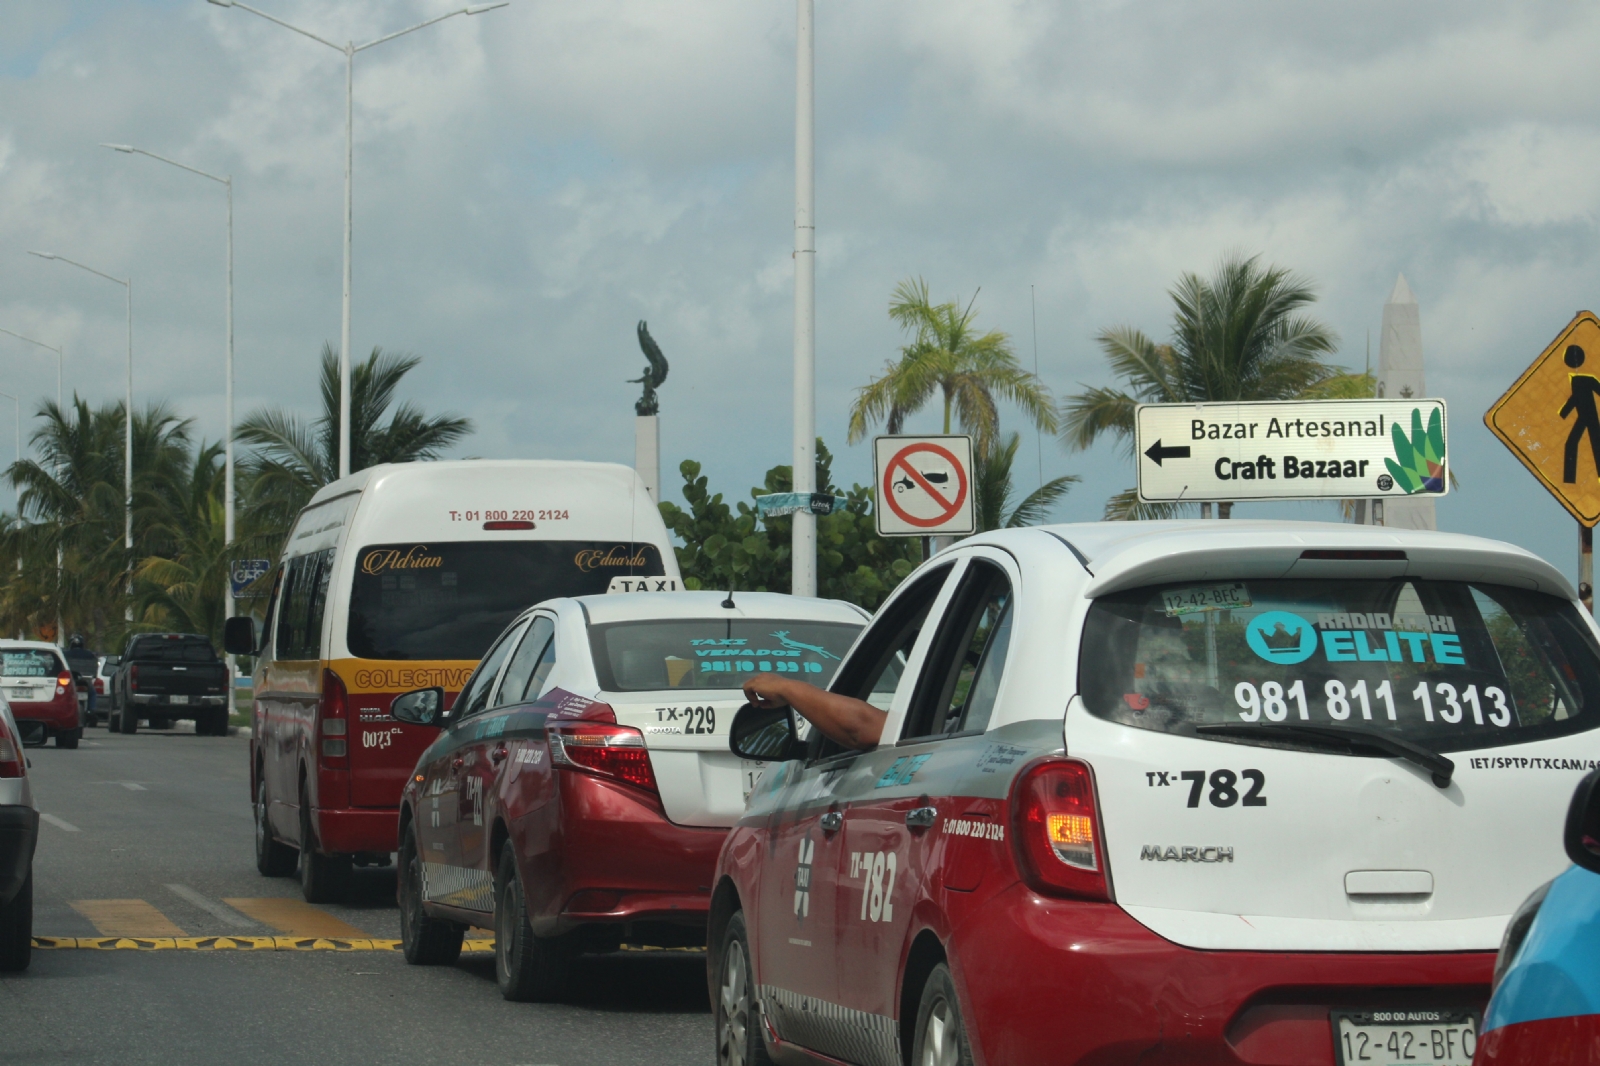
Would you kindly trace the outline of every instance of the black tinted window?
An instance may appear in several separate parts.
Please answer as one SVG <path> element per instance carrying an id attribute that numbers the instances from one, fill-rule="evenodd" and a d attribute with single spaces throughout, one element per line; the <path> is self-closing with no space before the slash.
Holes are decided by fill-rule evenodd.
<path id="1" fill-rule="evenodd" d="M 634 621 L 591 626 L 590 639 L 595 668 L 602 690 L 623 692 L 671 689 L 737 689 L 754 673 L 788 674 L 825 687 L 860 630 L 860 625 L 787 620 L 711 619 Z"/>
<path id="2" fill-rule="evenodd" d="M 292 559 L 286 564 L 283 594 L 278 610 L 277 635 L 274 652 L 279 660 L 302 660 L 319 658 L 321 654 L 320 642 L 334 551 L 330 549 Z"/>
<path id="3" fill-rule="evenodd" d="M 1443 751 L 1522 742 L 1589 729 L 1600 723 L 1600 648 L 1570 602 L 1510 587 L 1399 578 L 1386 580 L 1277 580 L 1192 583 L 1127 591 L 1096 600 L 1086 625 L 1080 663 L 1080 690 L 1090 712 L 1131 726 L 1180 733 L 1226 724 L 1379 730 Z"/>
<path id="4" fill-rule="evenodd" d="M 537 602 L 554 597 L 604 593 L 614 576 L 658 576 L 665 573 L 659 552 L 653 545 L 610 542 L 548 541 L 412 543 L 368 546 L 357 553 L 347 636 L 350 652 L 359 658 L 397 660 L 476 660 L 517 614 Z"/>
<path id="5" fill-rule="evenodd" d="M 214 662 L 217 658 L 210 641 L 190 637 L 184 638 L 146 637 L 137 639 L 132 643 L 128 657 L 132 660 L 167 662 Z"/>

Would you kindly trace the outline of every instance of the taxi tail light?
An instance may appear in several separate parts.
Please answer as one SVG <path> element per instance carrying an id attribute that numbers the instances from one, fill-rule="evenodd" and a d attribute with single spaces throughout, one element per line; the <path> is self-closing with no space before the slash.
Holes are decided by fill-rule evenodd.
<path id="1" fill-rule="evenodd" d="M 1107 901 L 1111 899 L 1106 873 L 1102 833 L 1093 775 L 1089 765 L 1075 760 L 1049 759 L 1025 769 L 1014 784 L 1011 804 L 1012 836 L 1025 880 L 1038 892 Z"/>
<path id="2" fill-rule="evenodd" d="M 0 718 L 0 778 L 19 778 L 23 776 L 23 766 L 20 741 L 7 727 L 3 718 Z"/>
<path id="3" fill-rule="evenodd" d="M 347 691 L 338 674 L 325 668 L 319 707 L 320 754 L 322 766 L 326 769 L 348 770 L 347 736 L 347 712 L 348 700 Z"/>
<path id="4" fill-rule="evenodd" d="M 559 724 L 551 723 L 548 730 L 552 763 L 566 769 L 584 771 L 610 777 L 653 794 L 659 793 L 642 732 L 637 729 L 596 721 L 576 720 Z"/>

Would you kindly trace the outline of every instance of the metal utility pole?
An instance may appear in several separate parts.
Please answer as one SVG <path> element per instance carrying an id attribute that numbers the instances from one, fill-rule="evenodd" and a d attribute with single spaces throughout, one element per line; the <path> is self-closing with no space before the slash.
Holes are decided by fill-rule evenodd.
<path id="1" fill-rule="evenodd" d="M 52 346 L 0 326 L 0 332 L 55 353 L 57 357 L 57 411 L 64 415 L 62 407 L 64 352 L 62 347 Z M 57 576 L 58 606 L 56 624 L 58 641 L 65 640 L 62 631 L 62 620 L 59 608 L 59 593 L 63 563 L 63 551 L 58 538 L 57 559 Z M 19 407 L 17 433 L 18 437 L 17 454 L 17 462 L 21 459 L 20 407 Z M 17 565 L 18 573 L 22 572 L 22 561 L 19 547 Z M 20 498 L 17 519 L 17 529 L 21 531 Z M 57 464 L 56 473 L 58 479 L 61 472 L 60 464 Z"/>
<path id="2" fill-rule="evenodd" d="M 815 492 L 815 256 L 814 189 L 814 0 L 797 0 L 797 65 L 794 244 L 795 272 L 793 466 L 793 492 L 810 495 Z M 804 509 L 792 515 L 792 594 L 799 596 L 817 595 L 816 516 Z"/>
<path id="3" fill-rule="evenodd" d="M 49 260 L 62 261 L 125 287 L 127 352 L 125 418 L 125 547 L 128 559 L 125 618 L 129 623 L 133 621 L 132 597 L 133 507 L 133 422 L 132 399 L 133 337 L 131 291 L 131 279 L 120 279 L 67 257 L 31 250 L 30 254 Z"/>
<path id="4" fill-rule="evenodd" d="M 350 42 L 340 45 L 302 28 L 236 0 L 207 0 L 213 5 L 241 9 L 341 52 L 346 58 L 346 134 L 344 202 L 342 311 L 341 323 L 338 476 L 342 478 L 350 474 L 350 331 L 351 327 L 353 120 L 353 62 L 355 54 L 457 15 L 476 15 L 509 5 L 510 0 L 472 5 L 452 11 L 358 46 Z"/>
<path id="5" fill-rule="evenodd" d="M 227 208 L 226 229 L 226 325 L 225 352 L 225 457 L 224 500 L 225 543 L 231 547 L 235 538 L 234 392 L 234 257 L 233 222 L 233 189 L 231 176 L 219 176 L 143 149 L 121 144 L 101 144 L 118 152 L 144 155 L 221 184 L 225 187 Z M 225 585 L 225 617 L 232 617 L 234 610 L 231 581 Z M 232 655 L 227 657 L 231 670 Z"/>

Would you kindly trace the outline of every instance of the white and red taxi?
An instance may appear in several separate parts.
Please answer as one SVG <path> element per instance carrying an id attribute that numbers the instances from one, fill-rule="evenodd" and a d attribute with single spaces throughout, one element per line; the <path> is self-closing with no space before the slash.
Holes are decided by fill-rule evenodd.
<path id="1" fill-rule="evenodd" d="M 619 945 L 678 947 L 704 945 L 714 866 L 724 835 L 743 811 L 756 764 L 743 763 L 728 752 L 728 724 L 744 700 L 739 686 L 753 673 L 771 671 L 827 682 L 869 616 L 846 602 L 758 593 L 620 591 L 674 584 L 670 578 L 616 578 L 612 594 L 547 600 L 518 616 L 490 648 L 446 716 L 442 689 L 422 689 L 395 698 L 390 714 L 402 721 L 443 726 L 438 738 L 420 757 L 400 800 L 398 889 L 405 956 L 413 964 L 453 962 L 469 925 L 495 928 L 498 984 L 509 1000 L 549 999 L 561 994 L 568 959 L 582 951 L 615 951 Z"/>
<path id="2" fill-rule="evenodd" d="M 1085 1063 L 1465 1066 L 1471 1058 L 1501 931 L 1525 895 L 1567 865 L 1558 838 L 1526 828 L 1559 821 L 1575 783 L 1600 757 L 1600 642 L 1567 581 L 1551 565 L 1513 546 L 1465 536 L 1340 525 L 1232 521 L 1123 523 L 1008 530 L 977 536 L 933 557 L 899 587 L 858 640 L 829 687 L 888 710 L 882 742 L 870 752 L 844 751 L 814 733 L 801 741 L 788 711 L 740 710 L 729 745 L 741 757 L 771 759 L 719 860 L 710 924 L 709 972 L 720 1063 L 1001 1064 Z M 900 671 L 890 699 L 878 699 L 884 672 Z"/>

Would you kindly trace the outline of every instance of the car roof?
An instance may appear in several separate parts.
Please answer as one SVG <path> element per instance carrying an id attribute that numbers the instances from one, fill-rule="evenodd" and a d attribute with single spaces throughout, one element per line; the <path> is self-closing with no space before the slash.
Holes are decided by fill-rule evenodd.
<path id="1" fill-rule="evenodd" d="M 724 591 L 680 591 L 676 592 L 617 593 L 581 596 L 564 601 L 550 601 L 550 605 L 565 602 L 579 606 L 591 624 L 638 620 L 701 619 L 749 619 L 863 624 L 870 615 L 860 608 L 841 600 L 803 597 L 767 592 L 734 592 L 732 609 L 722 606 L 730 594 Z"/>
<path id="2" fill-rule="evenodd" d="M 1467 580 L 1529 588 L 1571 600 L 1577 594 L 1564 575 L 1544 559 L 1514 544 L 1461 534 L 1337 523 L 1226 519 L 1081 523 L 991 531 L 958 542 L 961 548 L 987 544 L 1005 550 L 1030 567 L 1068 567 L 1091 577 L 1086 592 L 1090 596 L 1171 580 L 1204 580 L 1210 578 L 1285 578 L 1406 576 L 1429 579 Z M 1349 552 L 1389 552 L 1389 557 L 1347 557 Z M 1346 553 L 1344 558 L 1308 557 L 1307 552 Z"/>

